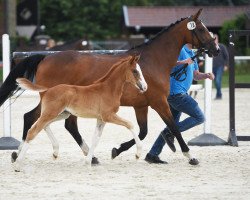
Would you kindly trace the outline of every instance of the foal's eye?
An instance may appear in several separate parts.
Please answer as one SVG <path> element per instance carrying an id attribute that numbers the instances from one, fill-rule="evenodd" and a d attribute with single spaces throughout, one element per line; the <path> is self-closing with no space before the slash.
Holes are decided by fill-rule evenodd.
<path id="1" fill-rule="evenodd" d="M 134 69 L 133 72 L 133 74 L 137 74 L 138 73 L 136 69 Z"/>

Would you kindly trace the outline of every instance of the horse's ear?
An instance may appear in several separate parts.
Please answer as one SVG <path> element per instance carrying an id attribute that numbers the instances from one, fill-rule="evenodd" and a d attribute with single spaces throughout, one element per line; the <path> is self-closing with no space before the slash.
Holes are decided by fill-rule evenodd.
<path id="1" fill-rule="evenodd" d="M 199 10 L 193 17 L 193 20 L 196 21 L 200 15 L 203 9 L 202 8 L 200 9 Z"/>

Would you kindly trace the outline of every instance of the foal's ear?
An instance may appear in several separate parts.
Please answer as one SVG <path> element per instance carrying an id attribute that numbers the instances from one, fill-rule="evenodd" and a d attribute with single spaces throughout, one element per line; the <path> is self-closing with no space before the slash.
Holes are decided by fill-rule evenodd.
<path id="1" fill-rule="evenodd" d="M 131 55 L 130 63 L 133 64 L 133 63 L 138 61 L 140 59 L 140 55 L 133 55 L 132 57 Z"/>
<path id="2" fill-rule="evenodd" d="M 140 55 L 136 55 L 135 58 L 135 62 L 138 62 L 140 58 Z"/>
<path id="3" fill-rule="evenodd" d="M 199 10 L 193 17 L 193 20 L 196 21 L 200 15 L 203 9 L 202 8 L 200 9 Z"/>

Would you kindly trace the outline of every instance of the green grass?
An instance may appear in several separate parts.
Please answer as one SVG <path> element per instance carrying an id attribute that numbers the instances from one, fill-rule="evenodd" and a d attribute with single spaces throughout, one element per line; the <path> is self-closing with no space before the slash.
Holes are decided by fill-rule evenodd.
<path id="1" fill-rule="evenodd" d="M 235 83 L 250 83 L 250 73 L 246 74 L 236 74 L 235 79 Z M 224 73 L 222 81 L 222 87 L 229 87 L 229 75 L 227 71 L 226 73 Z"/>
<path id="2" fill-rule="evenodd" d="M 3 71 L 1 67 L 0 69 L 0 84 L 2 82 L 3 76 Z"/>

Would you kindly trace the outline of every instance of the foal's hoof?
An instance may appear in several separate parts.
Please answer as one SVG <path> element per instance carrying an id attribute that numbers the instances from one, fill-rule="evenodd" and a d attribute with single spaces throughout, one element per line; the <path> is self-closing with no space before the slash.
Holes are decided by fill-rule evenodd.
<path id="1" fill-rule="evenodd" d="M 11 161 L 13 164 L 16 160 L 18 156 L 16 152 L 12 152 L 11 157 Z"/>
<path id="2" fill-rule="evenodd" d="M 20 172 L 20 164 L 18 162 L 14 162 L 13 165 L 15 173 L 16 172 Z"/>
<path id="3" fill-rule="evenodd" d="M 112 151 L 111 158 L 113 159 L 118 156 L 118 153 L 116 148 L 113 148 Z"/>
<path id="4" fill-rule="evenodd" d="M 99 158 L 93 157 L 92 158 L 91 164 L 94 165 L 99 165 L 100 163 L 98 159 Z"/>
<path id="5" fill-rule="evenodd" d="M 199 161 L 195 158 L 193 158 L 189 160 L 189 164 L 192 165 L 198 165 L 199 163 Z"/>
<path id="6" fill-rule="evenodd" d="M 55 161 L 58 157 L 58 155 L 54 154 L 53 153 L 53 158 Z"/>

